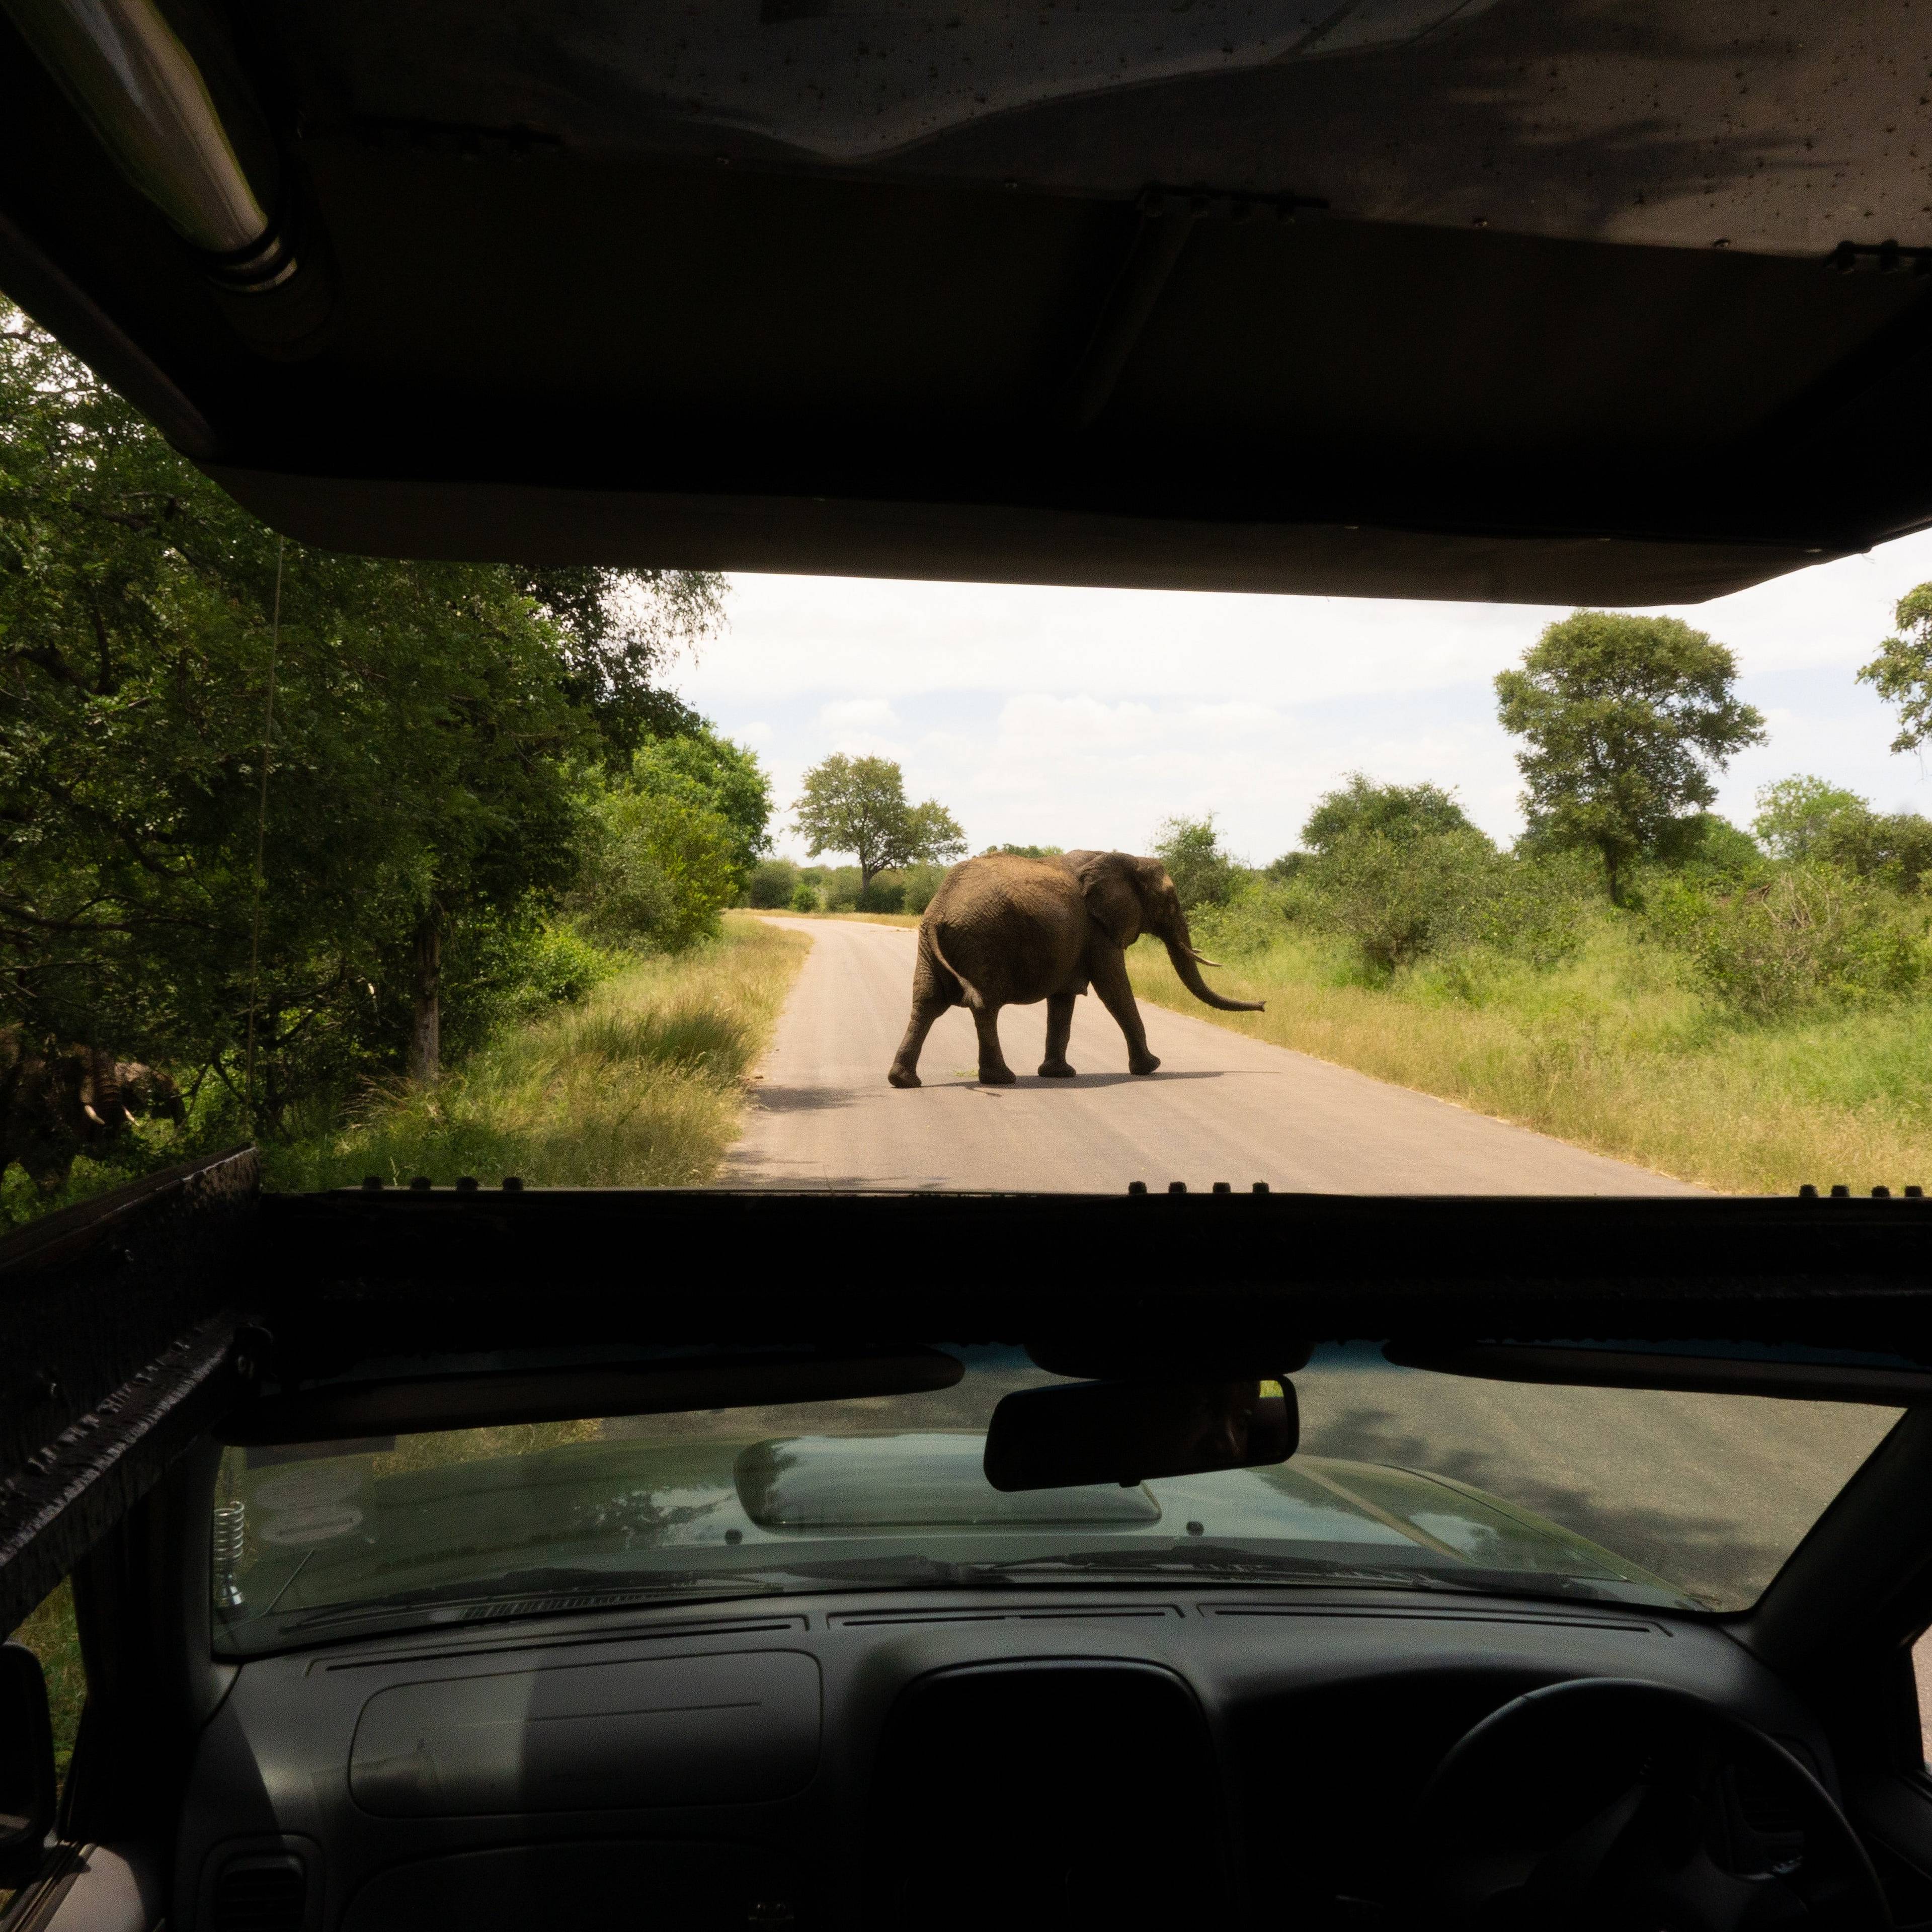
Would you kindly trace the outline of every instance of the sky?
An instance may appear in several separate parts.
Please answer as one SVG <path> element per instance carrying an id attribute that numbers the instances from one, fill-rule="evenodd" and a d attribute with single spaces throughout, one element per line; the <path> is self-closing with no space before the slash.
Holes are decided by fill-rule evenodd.
<path id="1" fill-rule="evenodd" d="M 734 574 L 726 632 L 680 662 L 671 679 L 686 700 L 761 758 L 788 808 L 806 768 L 834 750 L 899 760 L 911 799 L 938 798 L 960 820 L 974 850 L 1000 842 L 1148 850 L 1163 818 L 1214 815 L 1230 851 L 1256 865 L 1293 848 L 1312 805 L 1353 770 L 1390 782 L 1429 780 L 1454 789 L 1472 818 L 1502 841 L 1521 829 L 1513 743 L 1497 722 L 1492 680 L 1568 608 Z M 1813 773 L 1864 794 L 1880 808 L 1932 810 L 1932 782 L 1918 754 L 1892 755 L 1894 716 L 1854 675 L 1890 632 L 1897 599 L 1932 576 L 1932 532 L 1700 604 L 1669 608 L 1736 652 L 1740 694 L 1766 716 L 1768 743 L 1738 755 L 1719 781 L 1718 811 L 1748 824 L 1759 787 L 1795 772 Z M 805 857 L 787 812 L 775 827 L 781 854 Z"/>

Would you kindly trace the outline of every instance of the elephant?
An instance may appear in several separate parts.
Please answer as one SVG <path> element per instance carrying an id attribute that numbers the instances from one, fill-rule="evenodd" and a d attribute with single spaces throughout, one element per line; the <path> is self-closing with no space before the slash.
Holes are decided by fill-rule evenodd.
<path id="1" fill-rule="evenodd" d="M 0 1028 L 0 1172 L 17 1160 L 40 1192 L 51 1196 L 64 1184 L 76 1154 L 101 1155 L 118 1142 L 136 1116 L 161 1114 L 181 1126 L 186 1118 L 184 1103 L 175 1082 L 163 1071 L 139 1062 L 116 1062 L 105 1049 L 38 1040 L 19 1025 Z"/>
<path id="2" fill-rule="evenodd" d="M 887 1076 L 894 1088 L 918 1088 L 918 1056 L 932 1024 L 950 1006 L 964 1006 L 972 1013 L 978 1036 L 978 1080 L 989 1085 L 1013 1083 L 998 1040 L 998 1016 L 1003 1006 L 1048 1002 L 1046 1056 L 1038 1070 L 1043 1078 L 1070 1078 L 1076 1071 L 1065 1058 L 1076 997 L 1093 988 L 1124 1032 L 1132 1074 L 1150 1075 L 1161 1063 L 1149 1051 L 1125 964 L 1124 952 L 1144 932 L 1160 938 L 1181 980 L 1202 1003 L 1221 1011 L 1262 1011 L 1264 1003 L 1227 999 L 1208 987 L 1198 968 L 1214 964 L 1194 950 L 1175 886 L 1160 860 L 1120 853 L 1079 850 L 1043 859 L 988 853 L 952 868 L 929 904 L 920 926 L 910 1021 Z"/>

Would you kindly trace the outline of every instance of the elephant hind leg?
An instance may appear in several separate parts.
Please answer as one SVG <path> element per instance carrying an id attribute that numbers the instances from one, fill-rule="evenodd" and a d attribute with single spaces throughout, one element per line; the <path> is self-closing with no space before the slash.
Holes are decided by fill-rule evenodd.
<path id="1" fill-rule="evenodd" d="M 1016 1076 L 1004 1060 L 998 1036 L 998 1007 L 975 1006 L 970 1009 L 978 1037 L 978 1080 L 983 1084 L 1000 1085 L 1015 1084 Z"/>
<path id="2" fill-rule="evenodd" d="M 1067 1062 L 1066 1051 L 1073 1015 L 1075 994 L 1070 993 L 1051 995 L 1048 998 L 1046 1055 L 1038 1070 L 1041 1078 L 1073 1078 L 1076 1070 Z"/>
<path id="3" fill-rule="evenodd" d="M 943 1013 L 963 1000 L 963 989 L 956 976 L 935 956 L 929 933 L 921 929 L 912 988 L 912 1006 L 908 1027 L 888 1072 L 889 1084 L 900 1088 L 916 1088 L 922 1084 L 916 1070 L 918 1060 L 929 1030 Z"/>
<path id="4" fill-rule="evenodd" d="M 916 1088 L 922 1084 L 917 1072 L 917 1063 L 926 1040 L 934 1023 L 954 1002 L 934 993 L 923 995 L 917 990 L 907 1028 L 888 1072 L 889 1084 L 898 1088 Z"/>

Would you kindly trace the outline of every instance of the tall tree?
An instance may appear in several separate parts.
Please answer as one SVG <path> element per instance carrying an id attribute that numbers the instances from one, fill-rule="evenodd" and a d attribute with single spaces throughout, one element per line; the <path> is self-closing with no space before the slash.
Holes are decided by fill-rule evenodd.
<path id="1" fill-rule="evenodd" d="M 1894 610 L 1897 633 L 1883 640 L 1878 656 L 1858 670 L 1858 680 L 1874 686 L 1882 699 L 1899 708 L 1900 728 L 1891 747 L 1895 754 L 1916 748 L 1932 734 L 1932 582 L 1916 586 L 1899 601 Z"/>
<path id="2" fill-rule="evenodd" d="M 806 773 L 801 795 L 793 808 L 798 830 L 808 839 L 809 856 L 849 851 L 857 857 L 864 890 L 880 871 L 914 863 L 958 857 L 967 849 L 964 833 L 950 813 L 935 800 L 909 805 L 899 764 L 874 756 L 854 758 L 835 752 Z"/>
<path id="3" fill-rule="evenodd" d="M 1716 795 L 1712 777 L 1737 751 L 1765 737 L 1762 715 L 1735 695 L 1736 661 L 1728 649 L 1678 620 L 1583 610 L 1546 628 L 1519 669 L 1503 672 L 1495 680 L 1504 728 L 1528 741 L 1516 760 L 1526 782 L 1523 800 L 1534 842 L 1592 848 L 1601 857 L 1611 900 L 1618 902 L 1628 864 L 1654 849 L 1679 818 L 1709 806 Z"/>
<path id="4" fill-rule="evenodd" d="M 640 610 L 659 593 L 702 614 L 705 586 L 594 573 L 542 586 L 505 567 L 393 563 L 281 545 L 21 314 L 0 303 L 0 1022 L 55 1042 L 81 1041 L 237 1082 L 251 1014 L 260 1061 L 256 1118 L 271 1129 L 291 1101 L 404 1063 L 421 1078 L 436 1072 L 447 994 L 467 985 L 490 944 L 533 924 L 576 866 L 582 761 L 644 724 L 653 642 L 693 629 L 674 610 L 655 632 Z M 268 680 L 280 600 L 256 967 L 250 969 Z"/>

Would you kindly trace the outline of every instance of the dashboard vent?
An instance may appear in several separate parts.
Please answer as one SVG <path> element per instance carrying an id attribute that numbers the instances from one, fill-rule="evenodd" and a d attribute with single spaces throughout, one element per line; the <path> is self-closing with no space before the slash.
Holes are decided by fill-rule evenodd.
<path id="1" fill-rule="evenodd" d="M 222 1872 L 214 1891 L 210 1916 L 212 1932 L 303 1932 L 307 1921 L 308 1882 L 302 1861 L 291 1855 L 272 1855 L 232 1861 Z"/>

